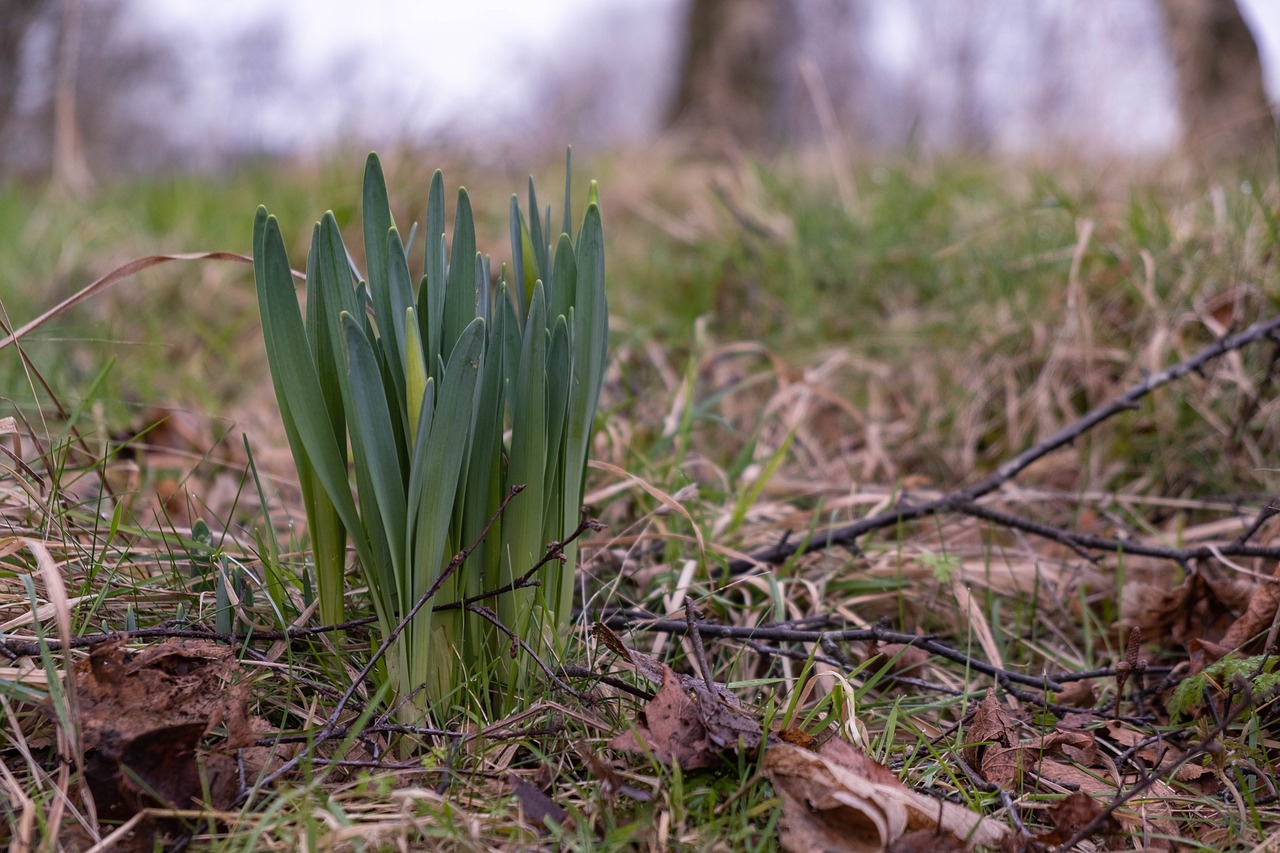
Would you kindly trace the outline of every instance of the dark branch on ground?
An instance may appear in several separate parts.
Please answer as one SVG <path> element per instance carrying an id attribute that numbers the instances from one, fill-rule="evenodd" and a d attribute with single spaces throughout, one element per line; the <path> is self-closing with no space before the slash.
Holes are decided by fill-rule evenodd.
<path id="1" fill-rule="evenodd" d="M 846 525 L 820 530 L 797 543 L 784 540 L 773 546 L 728 563 L 729 575 L 745 574 L 761 566 L 781 564 L 794 556 L 841 547 L 857 550 L 859 540 L 869 533 L 933 515 L 966 510 L 982 498 L 998 490 L 1033 463 L 1078 439 L 1094 427 L 1116 415 L 1136 408 L 1139 401 L 1155 390 L 1190 374 L 1202 372 L 1205 365 L 1226 354 L 1274 336 L 1280 329 L 1280 315 L 1215 341 L 1187 359 L 1149 376 L 1120 396 L 1090 411 L 1076 421 L 1007 461 L 990 475 L 966 487 L 920 504 L 900 503 L 891 509 Z M 1280 557 L 1280 549 L 1259 549 L 1257 556 Z M 1233 552 L 1241 556 L 1255 556 L 1242 550 Z M 1231 545 L 1241 549 L 1246 547 L 1243 541 Z M 1094 550 L 1116 550 L 1107 545 Z M 1207 550 L 1203 556 L 1212 556 L 1212 551 Z"/>

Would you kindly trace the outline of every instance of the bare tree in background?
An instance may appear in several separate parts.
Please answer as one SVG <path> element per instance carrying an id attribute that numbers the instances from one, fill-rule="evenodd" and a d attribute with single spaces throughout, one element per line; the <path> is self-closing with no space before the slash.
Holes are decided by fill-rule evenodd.
<path id="1" fill-rule="evenodd" d="M 683 34 L 685 38 L 677 92 L 668 116 L 670 125 L 700 133 L 723 134 L 739 146 L 765 151 L 779 140 L 781 124 L 778 117 L 794 45 L 796 10 L 792 0 L 690 0 Z"/>
<path id="2" fill-rule="evenodd" d="M 1235 0 L 1160 0 L 1176 72 L 1179 104 L 1183 122 L 1183 145 L 1194 156 L 1205 162 L 1253 153 L 1272 143 L 1277 126 L 1265 92 L 1258 48 Z"/>
<path id="3" fill-rule="evenodd" d="M 30 15 L 10 52 L 0 51 L 0 97 L 7 86 L 12 90 L 8 102 L 0 101 L 0 174 L 18 174 L 33 178 L 49 177 L 74 191 L 91 187 L 95 175 L 107 176 L 173 166 L 181 159 L 171 123 L 181 99 L 184 83 L 177 72 L 176 48 L 128 25 L 126 0 L 0 0 L 0 32 L 8 33 L 10 8 L 21 8 Z"/>
<path id="4" fill-rule="evenodd" d="M 0 0 L 0 140 L 3 140 L 14 113 L 15 103 L 21 77 L 22 51 L 29 31 L 43 9 L 51 5 L 50 0 Z"/>

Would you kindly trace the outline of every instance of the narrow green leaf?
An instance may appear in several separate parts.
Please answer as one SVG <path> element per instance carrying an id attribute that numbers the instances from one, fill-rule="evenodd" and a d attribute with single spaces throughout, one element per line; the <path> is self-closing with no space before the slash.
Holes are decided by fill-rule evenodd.
<path id="1" fill-rule="evenodd" d="M 548 244 L 549 238 L 542 226 L 535 188 L 532 176 L 528 182 L 529 219 L 528 224 L 530 238 L 536 265 L 536 277 L 544 282 L 550 281 L 550 266 L 548 254 Z"/>
<path id="2" fill-rule="evenodd" d="M 371 292 L 376 294 L 378 288 L 386 287 L 389 260 L 387 236 L 394 223 L 391 216 L 389 201 L 383 172 L 376 153 L 370 153 L 366 161 L 363 188 L 362 223 L 366 258 L 366 279 L 369 283 Z"/>
<path id="3" fill-rule="evenodd" d="M 330 423 L 293 285 L 292 273 L 276 220 L 260 209 L 255 225 L 255 274 L 269 366 L 286 429 L 298 468 L 313 534 L 323 543 L 327 527 L 324 497 L 330 501 L 342 527 L 349 531 L 359 559 L 366 572 L 377 572 L 382 564 L 377 558 L 377 550 L 365 533 L 350 490 L 344 448 L 337 442 L 334 425 Z M 384 626 L 389 615 L 379 595 L 374 594 L 375 607 Z M 322 596 L 330 599 L 327 609 L 334 610 L 338 593 L 332 583 Z M 326 557 L 319 571 L 338 571 Z M 373 587 L 376 575 L 369 580 Z"/>
<path id="4" fill-rule="evenodd" d="M 563 502 L 565 522 L 576 522 L 585 489 L 587 460 L 607 354 L 608 323 L 602 223 L 598 206 L 593 203 L 588 206 L 575 248 L 575 303 L 570 320 L 573 363 L 566 426 Z M 564 618 L 572 596 L 572 589 L 561 588 L 560 618 Z M 565 551 L 566 565 L 576 566 L 578 546 L 573 542 Z"/>
<path id="5" fill-rule="evenodd" d="M 521 484 L 526 488 L 510 504 L 503 522 L 503 582 L 510 582 L 527 570 L 540 557 L 544 544 L 542 540 L 544 502 L 546 491 L 547 424 L 546 367 L 547 338 L 543 289 L 539 283 L 535 288 L 524 330 L 517 381 L 514 388 L 513 426 L 506 487 Z M 533 597 L 531 589 L 522 589 L 502 598 L 498 612 L 506 625 L 522 636 L 528 624 Z"/>
<path id="6" fill-rule="evenodd" d="M 546 361 L 547 392 L 546 431 L 547 458 L 544 479 L 552 499 L 545 501 L 542 542 L 564 539 L 567 527 L 577 522 L 576 513 L 566 518 L 565 502 L 560 497 L 565 491 L 565 430 L 572 370 L 572 355 L 567 320 L 563 315 L 554 320 Z M 548 573 L 544 581 L 545 601 L 548 609 L 555 611 L 557 622 L 569 613 L 561 602 L 566 593 L 569 597 L 567 606 L 571 606 L 573 567 L 553 562 L 547 565 Z"/>
<path id="7" fill-rule="evenodd" d="M 513 297 L 519 300 L 519 314 L 523 316 L 528 299 L 526 291 L 531 295 L 533 279 L 525 278 L 534 271 L 528 267 L 532 253 L 532 245 L 528 238 L 517 195 L 512 194 L 509 207 L 509 224 L 513 270 Z"/>
<path id="8" fill-rule="evenodd" d="M 379 320 L 380 331 L 382 335 L 379 345 L 387 362 L 395 393 L 395 402 L 392 409 L 400 415 L 399 434 L 406 439 L 403 443 L 407 448 L 411 435 L 408 415 L 409 407 L 406 386 L 407 365 L 406 360 L 406 334 L 405 325 L 406 311 L 414 306 L 411 281 L 404 248 L 401 243 L 398 231 L 394 227 L 387 233 L 388 267 L 387 293 L 381 310 L 385 312 Z"/>
<path id="9" fill-rule="evenodd" d="M 459 189 L 454 223 L 453 242 L 447 280 L 447 290 L 444 300 L 444 315 L 440 354 L 444 357 L 449 357 L 461 333 L 476 316 L 476 245 L 474 223 L 470 202 L 465 189 Z"/>
<path id="10" fill-rule="evenodd" d="M 407 524 L 404 471 L 391 433 L 393 428 L 384 387 L 373 348 L 359 323 L 348 314 L 342 314 L 342 321 L 347 352 L 347 366 L 354 405 L 350 420 L 352 447 L 356 469 L 366 473 L 381 516 L 382 532 L 388 544 L 401 612 L 412 602 L 405 597 L 404 546 Z"/>
<path id="11" fill-rule="evenodd" d="M 459 485 L 473 427 L 477 384 L 483 361 L 485 322 L 477 317 L 463 330 L 449 359 L 437 396 L 429 437 L 424 442 L 420 436 L 410 476 L 408 505 L 412 510 L 410 549 L 412 570 L 410 601 L 423 595 L 453 554 L 449 546 L 454 497 Z M 450 676 L 456 651 L 452 648 L 427 648 L 430 639 L 441 635 L 431 629 L 431 609 L 423 608 L 413 627 L 414 646 L 411 676 L 426 686 L 428 698 L 441 699 L 457 686 Z M 462 640 L 458 625 L 461 611 L 450 611 L 440 614 L 443 638 L 452 647 Z"/>
<path id="12" fill-rule="evenodd" d="M 577 268 L 573 247 L 567 235 L 562 234 L 558 240 L 553 261 L 552 282 L 547 294 L 549 304 L 548 321 L 553 324 L 557 317 L 569 317 L 571 308 L 576 304 Z"/>
<path id="13" fill-rule="evenodd" d="M 413 307 L 408 307 L 406 311 L 404 327 L 406 341 L 405 348 L 406 387 L 410 440 L 416 440 L 428 376 L 419 328 Z"/>
<path id="14" fill-rule="evenodd" d="M 433 370 L 438 358 L 442 356 L 441 335 L 446 287 L 445 207 L 443 177 L 440 170 L 436 170 L 431 181 L 427 204 L 425 261 L 424 265 L 425 293 L 420 291 L 419 317 L 428 365 Z"/>

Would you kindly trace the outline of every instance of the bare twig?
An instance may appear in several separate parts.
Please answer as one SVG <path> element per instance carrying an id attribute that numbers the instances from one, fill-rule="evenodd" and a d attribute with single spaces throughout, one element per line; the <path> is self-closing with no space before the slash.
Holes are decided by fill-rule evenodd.
<path id="1" fill-rule="evenodd" d="M 717 690 L 717 686 L 712 676 L 711 668 L 707 659 L 698 624 L 698 612 L 691 599 L 685 598 L 685 612 L 687 635 L 692 639 L 697 665 L 708 690 L 715 696 Z"/>
<path id="2" fill-rule="evenodd" d="M 701 635 L 733 639 L 817 643 L 827 640 L 888 642 L 914 646 L 1004 681 L 1022 684 L 1045 690 L 1062 690 L 1062 685 L 1050 674 L 1034 676 L 1006 670 L 964 653 L 932 637 L 888 630 L 877 627 L 862 629 L 797 629 L 767 625 L 756 627 L 723 625 L 701 621 L 695 624 Z M 670 620 L 632 621 L 610 614 L 599 619 L 611 628 L 636 629 L 675 634 L 688 635 L 690 628 L 684 620 Z"/>
<path id="3" fill-rule="evenodd" d="M 1197 746 L 1183 754 L 1180 758 L 1169 764 L 1148 772 L 1128 790 L 1116 796 L 1091 820 L 1080 828 L 1066 841 L 1054 849 L 1055 853 L 1066 853 L 1099 830 L 1109 821 L 1116 810 L 1164 778 L 1172 778 L 1183 766 L 1209 753 L 1215 748 L 1217 741 L 1234 721 L 1253 707 L 1252 700 L 1243 704 L 1232 714 L 1225 715 Z"/>
<path id="4" fill-rule="evenodd" d="M 481 601 L 499 596 L 519 589 L 538 585 L 538 582 L 532 579 L 535 574 L 552 560 L 562 560 L 564 556 L 564 547 L 581 537 L 588 531 L 598 531 L 604 529 L 602 524 L 596 520 L 587 516 L 584 508 L 582 518 L 577 527 L 563 540 L 550 542 L 543 557 L 521 576 L 508 583 L 490 590 L 484 591 L 463 599 L 434 606 L 433 611 L 437 612 L 446 610 L 466 608 Z"/>
<path id="5" fill-rule="evenodd" d="M 1261 508 L 1256 516 L 1249 526 L 1239 537 L 1230 544 L 1227 548 L 1244 546 L 1261 528 L 1266 522 L 1280 512 L 1280 497 L 1276 497 Z M 1220 549 L 1221 553 L 1229 555 L 1228 550 Z"/>
<path id="6" fill-rule="evenodd" d="M 574 689 L 559 677 L 555 671 L 534 651 L 530 645 L 502 622 L 493 611 L 480 605 L 467 605 L 465 609 L 479 616 L 489 622 L 500 631 L 507 635 L 514 646 L 517 646 L 533 659 L 543 671 L 546 676 L 559 688 L 579 699 L 584 699 L 583 695 Z"/>
<path id="7" fill-rule="evenodd" d="M 1025 531 L 1064 545 L 1092 562 L 1096 560 L 1088 551 L 1101 551 L 1151 557 L 1173 561 L 1185 566 L 1196 560 L 1220 556 L 1258 557 L 1269 559 L 1280 558 L 1280 547 L 1247 545 L 1247 536 L 1225 545 L 1200 545 L 1181 548 L 1170 548 L 1146 544 L 1133 540 L 1117 539 L 1084 534 L 1016 516 L 975 503 L 967 503 L 952 507 L 956 511 L 1011 528 Z"/>
<path id="8" fill-rule="evenodd" d="M 1136 408 L 1138 401 L 1157 389 L 1189 374 L 1201 372 L 1206 364 L 1224 355 L 1275 335 L 1280 329 L 1280 316 L 1255 324 L 1240 332 L 1221 338 L 1187 359 L 1149 376 L 1120 396 L 1090 411 L 1073 423 L 1007 461 L 990 475 L 964 488 L 919 504 L 900 503 L 891 509 L 846 525 L 819 531 L 797 544 L 785 541 L 728 564 L 729 574 L 744 574 L 762 565 L 779 565 L 795 555 L 829 549 L 837 546 L 856 548 L 859 539 L 868 533 L 931 515 L 956 511 L 999 489 L 1033 463 L 1060 448 L 1071 443 L 1100 423 L 1122 412 Z"/>

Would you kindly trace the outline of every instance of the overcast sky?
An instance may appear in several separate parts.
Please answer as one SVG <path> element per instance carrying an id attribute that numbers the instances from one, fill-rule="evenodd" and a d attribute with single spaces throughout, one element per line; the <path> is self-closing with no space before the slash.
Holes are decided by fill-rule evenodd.
<path id="1" fill-rule="evenodd" d="M 185 60 L 195 67 L 192 102 L 207 110 L 191 122 L 194 134 L 245 132 L 269 147 L 320 144 L 346 127 L 374 128 L 380 136 L 490 134 L 534 101 L 534 85 L 544 84 L 557 68 L 618 69 L 614 85 L 628 85 L 635 128 L 654 123 L 676 58 L 681 0 L 467 0 L 463 3 L 434 0 L 280 0 L 270 4 L 255 0 L 128 0 L 134 24 L 182 47 Z M 1118 144 L 1138 147 L 1168 145 L 1177 129 L 1169 73 L 1144 67 L 1168 62 L 1159 56 L 1125 54 L 1130 47 L 1121 35 L 1104 68 L 1087 70 L 1073 93 L 1106 135 L 1109 126 Z M 1010 60 L 986 63 L 988 99 L 1010 115 L 995 140 L 1011 148 L 1033 144 L 1040 117 L 1018 117 L 1017 104 L 1028 66 L 1036 67 L 1034 48 L 1018 47 L 1016 26 L 985 13 L 1027 0 L 980 1 L 965 8 L 985 14 L 1001 31 L 988 38 L 989 52 L 1006 51 Z M 926 23 L 910 20 L 918 7 L 900 0 L 857 0 L 873 11 L 872 57 L 885 75 L 914 75 L 925 92 L 947 86 L 947 80 L 930 80 Z M 307 96 L 255 98 L 241 90 L 229 91 L 220 78 L 227 41 L 253 28 L 277 33 L 281 69 L 310 88 Z M 1159 39 L 1154 0 L 1036 0 L 1042 7 L 1087 24 L 1075 26 L 1076 37 L 1088 44 L 1101 41 L 1123 23 L 1137 21 L 1146 44 Z M 1280 100 L 1280 1 L 1239 0 L 1260 42 L 1272 100 Z M 611 20 L 624 31 L 610 31 Z M 657 55 L 646 65 L 643 54 Z"/>

